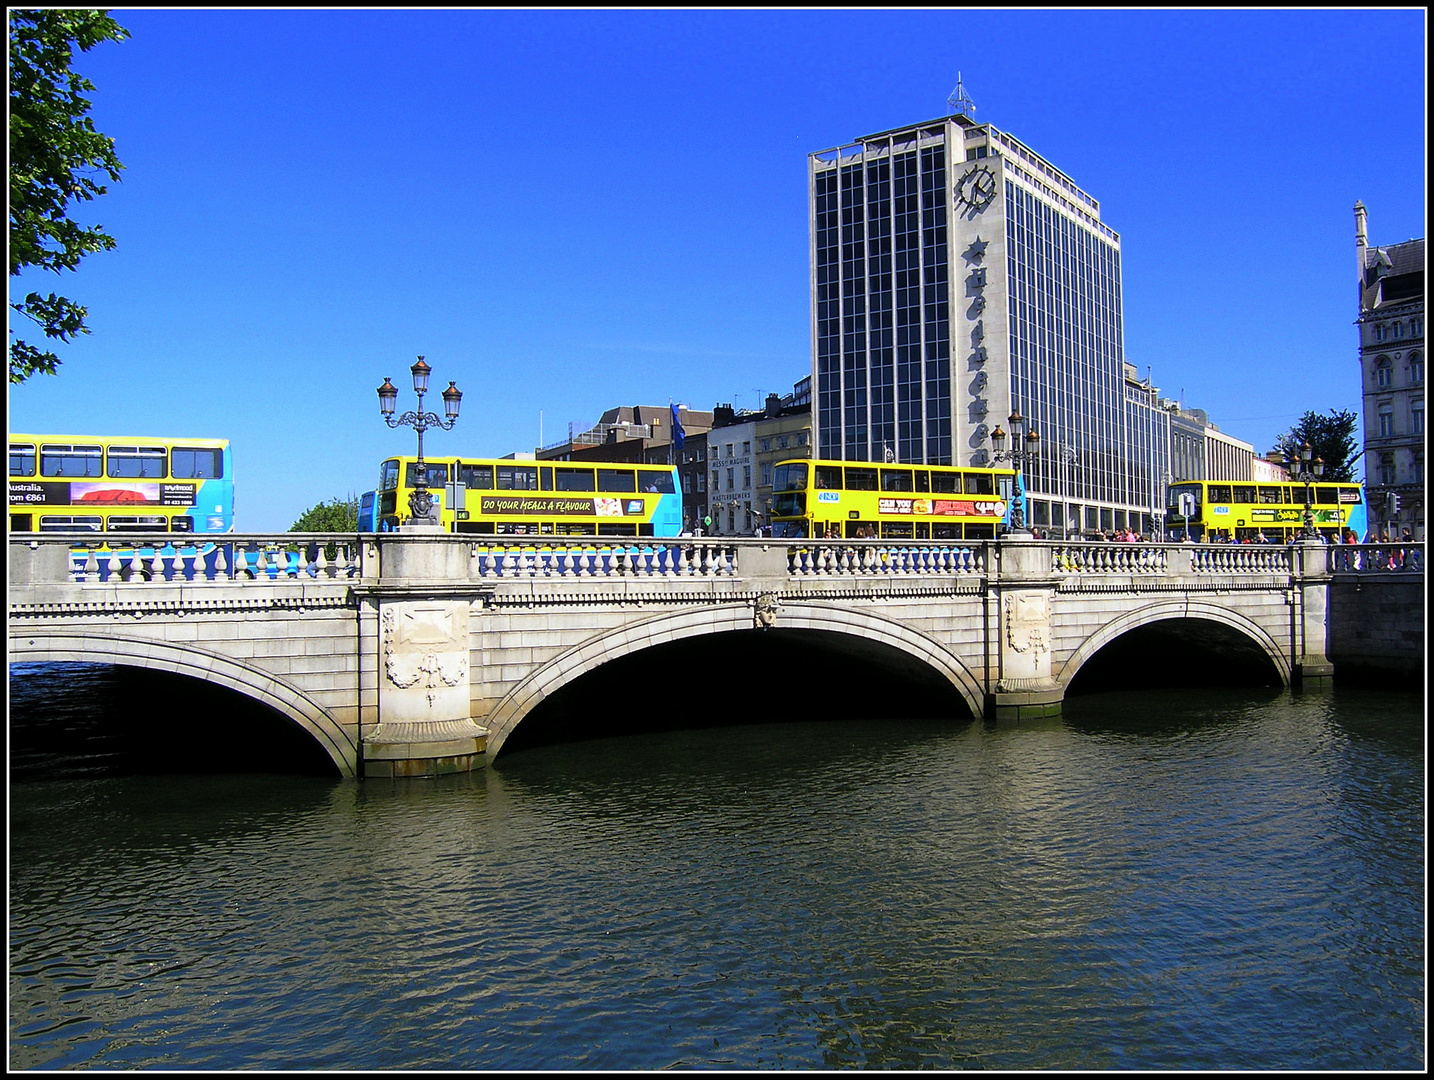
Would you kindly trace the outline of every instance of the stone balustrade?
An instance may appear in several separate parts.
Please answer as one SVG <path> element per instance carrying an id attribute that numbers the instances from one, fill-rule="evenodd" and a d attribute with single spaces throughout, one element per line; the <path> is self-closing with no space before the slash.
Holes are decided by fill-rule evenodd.
<path id="1" fill-rule="evenodd" d="M 1007 541 L 944 542 L 875 540 L 801 541 L 754 538 L 627 539 L 433 536 L 401 537 L 396 534 L 231 534 L 203 539 L 189 534 L 86 534 L 12 536 L 12 544 L 69 553 L 46 580 L 125 585 L 178 582 L 196 584 L 371 582 L 384 576 L 384 553 L 398 542 L 425 551 L 446 550 L 447 577 L 456 581 L 491 582 L 520 579 L 622 579 L 740 578 L 751 552 L 785 552 L 785 572 L 791 579 L 842 577 L 985 577 L 995 572 L 994 550 Z M 1022 541 L 1048 553 L 1043 561 L 1055 575 L 1164 577 L 1290 574 L 1295 546 L 1218 544 Z M 1323 548 L 1328 574 L 1423 572 L 1423 543 L 1334 545 Z"/>

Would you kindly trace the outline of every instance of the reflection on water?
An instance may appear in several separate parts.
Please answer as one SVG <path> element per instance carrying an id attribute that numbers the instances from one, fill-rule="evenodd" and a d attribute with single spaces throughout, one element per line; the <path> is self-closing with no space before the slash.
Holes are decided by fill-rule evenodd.
<path id="1" fill-rule="evenodd" d="M 16 783 L 11 794 L 11 1065 L 20 1067 L 391 1068 L 1421 1068 L 1423 1035 L 1422 719 L 1419 699 L 1403 695 L 1204 691 L 1110 694 L 1070 700 L 1062 720 L 1014 729 L 967 722 L 783 723 L 647 735 L 525 750 L 476 775 L 418 782 L 346 782 L 279 776 L 80 776 Z"/>

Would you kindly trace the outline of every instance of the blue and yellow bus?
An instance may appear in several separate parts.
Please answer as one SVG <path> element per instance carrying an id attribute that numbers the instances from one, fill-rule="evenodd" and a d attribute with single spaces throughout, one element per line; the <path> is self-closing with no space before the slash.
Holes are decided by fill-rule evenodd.
<path id="1" fill-rule="evenodd" d="M 445 531 L 491 535 L 675 537 L 682 528 L 681 491 L 676 466 L 605 462 L 556 462 L 510 459 L 424 458 L 426 481 Z M 409 498 L 418 475 L 416 457 L 393 457 L 382 462 L 378 490 L 377 529 L 393 529 L 409 520 Z"/>
<path id="2" fill-rule="evenodd" d="M 234 531 L 234 495 L 230 446 L 226 439 L 13 434 L 9 435 L 9 482 L 10 528 L 12 532 L 147 532 L 226 533 Z"/>
<path id="3" fill-rule="evenodd" d="M 1202 480 L 1173 482 L 1169 487 L 1165 522 L 1168 539 L 1176 540 L 1245 542 L 1254 541 L 1285 543 L 1298 539 L 1303 529 L 1305 484 L 1294 482 L 1240 482 Z M 1349 530 L 1362 540 L 1368 527 L 1367 508 L 1362 484 L 1352 482 L 1315 482 L 1308 487 L 1316 532 L 1330 540 L 1339 541 Z"/>

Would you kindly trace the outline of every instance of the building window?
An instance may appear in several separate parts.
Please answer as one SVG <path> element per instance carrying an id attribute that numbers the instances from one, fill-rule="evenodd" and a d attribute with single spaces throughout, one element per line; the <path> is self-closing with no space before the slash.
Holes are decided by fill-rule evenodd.
<path id="1" fill-rule="evenodd" d="M 1380 461 L 1380 484 L 1387 486 L 1394 485 L 1396 481 L 1396 471 L 1393 453 L 1381 454 Z"/>
<path id="2" fill-rule="evenodd" d="M 1411 385 L 1420 385 L 1423 381 L 1423 360 L 1421 354 L 1415 353 L 1410 355 L 1409 360 L 1409 378 Z"/>
<path id="3" fill-rule="evenodd" d="M 1410 336 L 1414 338 L 1422 337 L 1422 317 L 1417 316 L 1410 319 Z"/>
<path id="4" fill-rule="evenodd" d="M 718 470 L 713 469 L 711 476 L 711 486 L 713 491 L 720 490 L 720 479 Z"/>
<path id="5" fill-rule="evenodd" d="M 750 455 L 750 448 L 751 444 L 750 441 L 744 441 L 742 444 L 742 452 L 744 456 Z"/>
<path id="6" fill-rule="evenodd" d="M 725 448 L 726 452 L 726 457 L 730 458 L 734 457 L 734 444 L 726 444 Z"/>
<path id="7" fill-rule="evenodd" d="M 1393 338 L 1397 340 L 1403 337 L 1403 322 L 1395 322 L 1392 328 Z"/>
<path id="8" fill-rule="evenodd" d="M 1389 389 L 1392 385 L 1392 367 L 1389 357 L 1381 356 L 1376 360 L 1375 373 L 1375 381 L 1377 389 Z"/>
<path id="9" fill-rule="evenodd" d="M 772 466 L 769 462 L 761 466 L 761 486 L 771 486 L 772 482 Z"/>
<path id="10" fill-rule="evenodd" d="M 1424 405 L 1421 398 L 1412 402 L 1410 407 L 1411 411 L 1411 432 L 1416 435 L 1422 435 L 1424 432 Z"/>
<path id="11" fill-rule="evenodd" d="M 1416 451 L 1413 458 L 1411 469 L 1411 479 L 1413 483 L 1422 484 L 1424 480 L 1423 459 L 1423 455 L 1422 451 Z"/>
<path id="12" fill-rule="evenodd" d="M 801 431 L 797 436 L 797 443 L 800 447 L 806 445 L 807 441 L 807 433 Z"/>
<path id="13" fill-rule="evenodd" d="M 1382 342 L 1386 340 L 1388 335 L 1386 325 L 1381 323 L 1374 326 L 1374 340 L 1377 342 Z"/>
<path id="14" fill-rule="evenodd" d="M 735 490 L 734 477 L 735 473 L 735 469 L 729 467 L 726 471 L 726 475 L 727 485 L 726 489 L 728 492 Z"/>
<path id="15" fill-rule="evenodd" d="M 1395 435 L 1393 410 L 1392 405 L 1381 405 L 1378 414 L 1378 433 L 1380 437 L 1389 437 Z"/>
<path id="16" fill-rule="evenodd" d="M 697 483 L 697 491 L 702 492 L 706 491 L 706 479 L 705 472 L 699 472 L 696 477 Z"/>
<path id="17" fill-rule="evenodd" d="M 759 446 L 761 451 L 770 451 L 772 442 L 771 438 L 764 438 L 760 440 Z"/>
<path id="18" fill-rule="evenodd" d="M 782 450 L 788 448 L 789 444 L 789 437 L 784 435 L 779 438 L 779 446 Z"/>
<path id="19" fill-rule="evenodd" d="M 743 470 L 743 485 L 744 489 L 751 489 L 751 480 L 752 474 L 750 465 L 744 465 Z M 1422 409 L 1422 403 L 1419 407 Z"/>

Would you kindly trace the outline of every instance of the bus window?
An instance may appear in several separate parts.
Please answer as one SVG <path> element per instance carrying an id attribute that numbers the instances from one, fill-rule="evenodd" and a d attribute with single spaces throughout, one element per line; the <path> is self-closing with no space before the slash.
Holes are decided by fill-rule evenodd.
<path id="1" fill-rule="evenodd" d="M 926 522 L 917 522 L 915 525 L 915 539 L 922 540 L 926 540 L 930 539 L 930 524 Z"/>
<path id="2" fill-rule="evenodd" d="M 914 491 L 924 493 L 930 491 L 929 478 L 929 473 L 925 470 L 916 470 L 914 474 Z"/>
<path id="3" fill-rule="evenodd" d="M 106 528 L 110 531 L 145 531 L 156 532 L 179 531 L 191 531 L 186 527 L 191 523 L 187 517 L 176 517 L 174 530 L 170 526 L 170 519 L 161 515 L 129 516 L 120 516 L 110 515 Z"/>
<path id="4" fill-rule="evenodd" d="M 176 446 L 171 452 L 171 477 L 178 479 L 215 479 L 223 477 L 222 449 L 216 448 L 195 448 Z"/>
<path id="5" fill-rule="evenodd" d="M 964 527 L 965 539 L 975 539 L 989 540 L 995 538 L 995 526 L 991 524 L 967 523 Z"/>
<path id="6" fill-rule="evenodd" d="M 595 490 L 594 483 L 594 470 L 590 468 L 567 468 L 555 467 L 554 472 L 554 490 L 561 491 L 570 491 L 591 492 Z"/>
<path id="7" fill-rule="evenodd" d="M 40 532 L 101 531 L 103 519 L 99 516 L 76 516 L 46 515 L 40 517 Z"/>
<path id="8" fill-rule="evenodd" d="M 508 466 L 500 465 L 497 468 L 497 490 L 537 490 L 537 467 Z"/>
<path id="9" fill-rule="evenodd" d="M 40 467 L 41 475 L 50 477 L 95 478 L 102 476 L 102 456 L 100 445 L 71 445 L 41 444 Z"/>
<path id="10" fill-rule="evenodd" d="M 913 491 L 912 469 L 880 469 L 880 475 L 881 491 Z"/>
<path id="11" fill-rule="evenodd" d="M 799 517 L 804 515 L 806 500 L 805 494 L 800 492 L 780 492 L 772 495 L 771 514 L 775 517 Z"/>
<path id="12" fill-rule="evenodd" d="M 1315 503 L 1325 505 L 1338 505 L 1338 500 L 1337 488 L 1326 486 L 1320 486 L 1315 488 Z"/>
<path id="13" fill-rule="evenodd" d="M 9 450 L 9 475 L 13 477 L 31 477 L 35 475 L 36 467 L 36 449 L 34 444 L 21 444 L 11 443 Z"/>
<path id="14" fill-rule="evenodd" d="M 391 517 L 397 513 L 397 499 L 396 492 L 391 489 L 380 493 L 380 507 L 379 509 L 380 517 Z"/>
<path id="15" fill-rule="evenodd" d="M 166 476 L 166 452 L 163 446 L 115 446 L 109 446 L 106 464 L 107 476 L 114 478 L 161 478 Z"/>
<path id="16" fill-rule="evenodd" d="M 460 480 L 467 489 L 480 490 L 489 490 L 493 488 L 494 478 L 493 467 L 489 465 L 467 465 L 459 463 Z"/>
<path id="17" fill-rule="evenodd" d="M 931 480 L 931 493 L 936 494 L 961 494 L 961 474 L 954 472 L 943 472 L 933 471 L 930 476 Z"/>
<path id="18" fill-rule="evenodd" d="M 598 469 L 598 492 L 637 492 L 637 474 L 630 469 Z M 651 482 L 651 473 L 646 472 L 642 474 L 642 491 L 646 491 Z"/>
<path id="19" fill-rule="evenodd" d="M 357 531 L 364 532 L 372 532 L 377 531 L 376 511 L 377 507 L 377 492 L 371 491 L 361 494 L 358 511 Z"/>
<path id="20" fill-rule="evenodd" d="M 909 522 L 882 522 L 880 529 L 882 539 L 913 539 L 913 524 Z"/>
<path id="21" fill-rule="evenodd" d="M 1223 505 L 1232 503 L 1232 487 L 1229 485 L 1215 485 L 1211 484 L 1208 490 L 1208 502 Z"/>
<path id="22" fill-rule="evenodd" d="M 779 464 L 774 471 L 773 491 L 800 491 L 806 489 L 807 471 L 808 466 L 804 463 Z M 820 476 L 822 467 L 818 465 L 818 475 Z"/>
<path id="23" fill-rule="evenodd" d="M 1258 502 L 1261 504 L 1280 504 L 1282 501 L 1282 492 L 1280 487 L 1276 486 L 1268 486 L 1262 485 L 1258 487 Z"/>
<path id="24" fill-rule="evenodd" d="M 840 490 L 844 487 L 842 466 L 816 465 L 814 473 L 814 487 L 821 490 Z"/>
<path id="25" fill-rule="evenodd" d="M 380 491 L 392 491 L 398 487 L 399 463 L 396 459 L 388 459 L 381 464 L 380 479 L 378 487 Z"/>
<path id="26" fill-rule="evenodd" d="M 425 461 L 426 486 L 431 489 L 442 488 L 447 486 L 449 469 L 446 462 Z M 405 471 L 406 480 L 405 487 L 417 487 L 417 462 L 408 462 Z"/>
<path id="27" fill-rule="evenodd" d="M 954 523 L 944 523 L 938 522 L 931 525 L 933 539 L 944 540 L 961 539 L 961 525 Z"/>
<path id="28" fill-rule="evenodd" d="M 993 474 L 972 472 L 964 474 L 964 489 L 966 494 L 993 495 L 995 491 Z"/>
<path id="29" fill-rule="evenodd" d="M 1239 504 L 1252 504 L 1256 502 L 1255 489 L 1254 485 L 1235 485 L 1234 490 L 1234 503 Z"/>
<path id="30" fill-rule="evenodd" d="M 777 521 L 772 523 L 772 535 L 776 538 L 805 538 L 807 534 L 807 521 Z"/>
<path id="31" fill-rule="evenodd" d="M 860 490 L 873 491 L 878 490 L 876 469 L 847 466 L 844 471 L 848 490 Z"/>
<path id="32" fill-rule="evenodd" d="M 639 470 L 637 475 L 640 482 L 641 489 L 645 492 L 668 493 L 675 493 L 676 489 L 673 472 L 666 470 Z M 631 488 L 612 490 L 632 490 Z M 601 469 L 599 474 L 601 482 Z"/>
<path id="33" fill-rule="evenodd" d="M 598 535 L 603 536 L 637 536 L 637 526 L 629 525 L 602 524 L 598 526 Z"/>
<path id="34" fill-rule="evenodd" d="M 11 532 L 28 532 L 33 530 L 33 515 L 29 514 L 23 514 L 11 513 L 9 519 Z"/>

